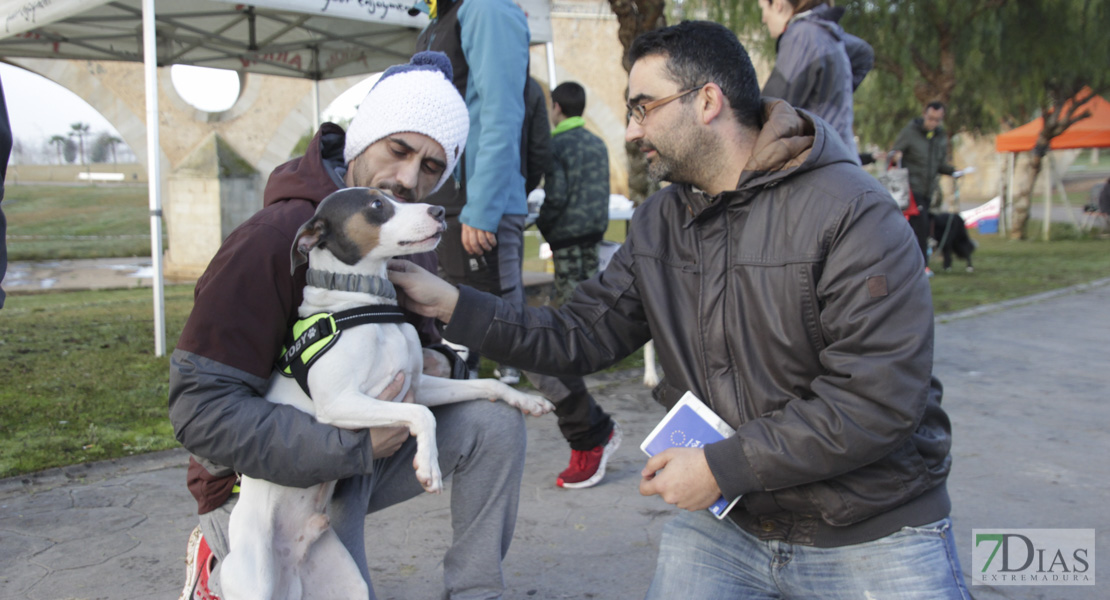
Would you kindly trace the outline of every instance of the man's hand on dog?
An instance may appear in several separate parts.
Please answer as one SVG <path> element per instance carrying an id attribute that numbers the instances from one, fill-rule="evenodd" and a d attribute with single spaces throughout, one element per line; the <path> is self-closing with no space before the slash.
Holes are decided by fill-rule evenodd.
<path id="1" fill-rule="evenodd" d="M 393 259 L 388 262 L 388 278 L 398 289 L 398 300 L 401 306 L 422 316 L 435 318 L 445 323 L 449 322 L 458 300 L 459 292 L 454 286 L 410 261 L 398 259 Z"/>
<path id="2" fill-rule="evenodd" d="M 374 459 L 388 457 L 395 453 L 408 438 L 410 434 L 408 426 L 401 426 L 397 427 L 373 427 L 369 429 L 373 455 Z M 393 380 L 379 395 L 379 400 L 394 401 L 404 386 L 404 374 L 398 372 Z M 409 395 L 401 401 L 411 403 L 414 399 L 410 391 Z"/>

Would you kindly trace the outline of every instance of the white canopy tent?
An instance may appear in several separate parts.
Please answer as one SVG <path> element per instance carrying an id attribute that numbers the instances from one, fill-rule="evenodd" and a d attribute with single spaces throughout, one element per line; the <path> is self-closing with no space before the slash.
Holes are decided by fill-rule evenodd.
<path id="1" fill-rule="evenodd" d="M 377 72 L 410 59 L 419 32 L 428 22 L 422 13 L 409 14 L 413 0 L 256 0 L 250 4 L 229 0 L 0 0 L 0 18 L 4 19 L 0 37 L 0 56 L 92 60 L 143 61 L 145 68 L 148 179 L 154 290 L 155 352 L 158 357 L 166 353 L 162 251 L 162 212 L 160 183 L 157 90 L 157 66 L 181 64 L 318 80 Z M 516 0 L 527 16 L 533 43 L 547 43 L 548 71 L 553 72 L 549 0 Z M 319 116 L 318 98 L 314 99 L 316 111 Z"/>

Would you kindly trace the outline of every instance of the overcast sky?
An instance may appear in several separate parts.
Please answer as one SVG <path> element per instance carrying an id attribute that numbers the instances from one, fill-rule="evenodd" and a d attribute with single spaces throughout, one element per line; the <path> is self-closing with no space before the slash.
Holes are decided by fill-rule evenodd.
<path id="1" fill-rule="evenodd" d="M 43 77 L 5 63 L 0 63 L 0 81 L 2 81 L 13 137 L 29 143 L 41 139 L 48 139 L 54 135 L 66 135 L 70 129 L 70 124 L 77 122 L 89 123 L 91 132 L 108 131 L 114 135 L 119 134 L 103 116 L 75 94 Z"/>
<path id="2" fill-rule="evenodd" d="M 55 135 L 67 135 L 71 124 L 77 122 L 89 123 L 91 132 L 97 133 L 106 131 L 118 137 L 118 131 L 98 112 L 73 92 L 41 76 L 5 63 L 0 63 L 0 74 L 12 129 L 13 137 L 34 145 Z M 172 71 L 173 81 L 184 98 L 198 108 L 211 111 L 225 110 L 238 94 L 238 80 L 234 73 L 191 67 L 174 67 Z M 364 81 L 346 92 L 324 110 L 324 118 L 336 120 L 353 116 L 355 108 L 369 88 L 370 82 Z M 203 96 L 189 97 L 189 90 L 202 92 Z"/>

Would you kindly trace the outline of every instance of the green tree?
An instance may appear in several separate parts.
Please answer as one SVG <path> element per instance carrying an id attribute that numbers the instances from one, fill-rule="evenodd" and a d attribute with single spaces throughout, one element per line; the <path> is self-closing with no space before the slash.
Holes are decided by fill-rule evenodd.
<path id="1" fill-rule="evenodd" d="M 49 143 L 55 147 L 57 154 L 57 161 L 59 165 L 63 163 L 63 154 L 69 141 L 66 137 L 59 135 L 54 135 L 49 139 Z"/>
<path id="2" fill-rule="evenodd" d="M 998 30 L 996 10 L 1011 0 L 841 0 L 834 5 L 846 9 L 840 23 L 846 31 L 867 41 L 875 51 L 875 65 L 855 95 L 855 131 L 862 142 L 889 146 L 906 122 L 919 114 L 926 103 L 937 100 L 947 103 L 946 127 L 950 132 L 995 130 L 999 115 L 991 112 L 976 90 L 979 72 L 996 60 L 998 49 L 994 40 Z M 698 14 L 729 26 L 752 51 L 773 61 L 776 54 L 776 41 L 766 32 L 758 0 L 692 0 L 684 3 L 684 12 L 694 18 Z"/>
<path id="3" fill-rule="evenodd" d="M 64 140 L 63 155 L 66 163 L 72 164 L 76 162 L 78 155 L 78 148 L 76 143 L 70 138 L 65 138 Z"/>
<path id="4" fill-rule="evenodd" d="M 109 158 L 113 164 L 116 164 L 116 146 L 124 141 L 119 138 L 107 132 L 101 132 L 93 142 L 89 153 L 90 161 L 96 163 L 103 163 L 108 162 Z"/>
<path id="5" fill-rule="evenodd" d="M 1110 5 L 1104 0 L 1025 0 L 1008 5 L 999 15 L 1003 30 L 998 43 L 1006 60 L 996 66 L 996 77 L 1009 83 L 1000 99 L 1013 123 L 1019 124 L 1038 114 L 1043 117 L 1045 125 L 1035 143 L 1023 180 L 1017 187 L 1014 204 L 1014 217 L 1009 236 L 1013 239 L 1025 239 L 1032 194 L 1053 138 L 1065 132 L 1072 125 L 1090 116 L 1088 100 L 1110 90 L 1110 71 L 1105 58 L 1110 56 Z"/>
<path id="6" fill-rule="evenodd" d="M 610 9 L 616 15 L 619 26 L 618 37 L 623 49 L 622 65 L 627 73 L 632 66 L 629 56 L 629 50 L 635 38 L 644 32 L 666 26 L 665 0 L 609 0 Z M 629 197 L 637 206 L 657 188 L 647 176 L 646 161 L 642 152 L 633 145 L 626 143 L 625 148 L 629 163 Z"/>
<path id="7" fill-rule="evenodd" d="M 86 136 L 89 134 L 90 126 L 89 124 L 78 122 L 71 124 L 69 136 L 78 138 L 78 146 L 81 162 L 82 164 L 86 164 L 84 140 Z"/>
<path id="8" fill-rule="evenodd" d="M 998 41 L 1002 28 L 998 13 L 1010 0 L 847 0 L 838 4 L 847 10 L 841 22 L 846 30 L 867 40 L 875 50 L 875 67 L 856 94 L 856 132 L 863 140 L 888 146 L 907 122 L 921 113 L 923 106 L 932 101 L 940 101 L 946 104 L 945 127 L 951 133 L 996 131 L 1003 116 L 998 99 L 1005 91 L 991 71 L 1002 59 Z"/>

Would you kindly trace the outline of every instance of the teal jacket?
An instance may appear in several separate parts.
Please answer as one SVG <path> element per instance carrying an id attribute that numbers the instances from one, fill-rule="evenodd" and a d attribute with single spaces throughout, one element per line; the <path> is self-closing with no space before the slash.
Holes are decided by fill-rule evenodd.
<path id="1" fill-rule="evenodd" d="M 447 185 L 427 201 L 447 207 L 448 214 L 458 214 L 460 222 L 488 232 L 496 232 L 502 215 L 527 215 L 525 184 L 520 165 L 521 135 L 525 115 L 524 95 L 528 66 L 528 47 L 530 35 L 524 12 L 511 0 L 440 0 L 438 15 L 421 34 L 417 42 L 417 50 L 436 50 L 446 53 L 452 64 L 455 85 L 467 103 L 470 119 L 470 129 L 464 154 L 455 173 L 459 187 Z"/>

